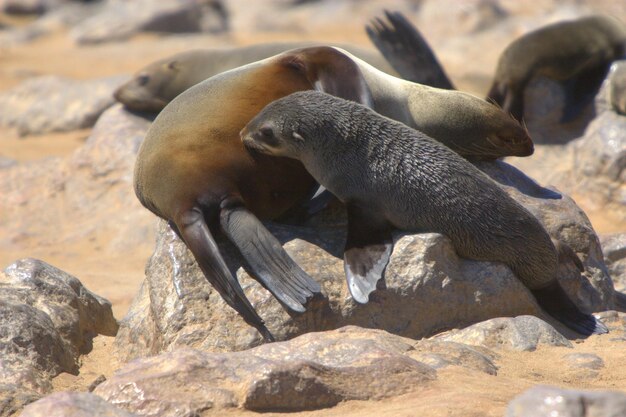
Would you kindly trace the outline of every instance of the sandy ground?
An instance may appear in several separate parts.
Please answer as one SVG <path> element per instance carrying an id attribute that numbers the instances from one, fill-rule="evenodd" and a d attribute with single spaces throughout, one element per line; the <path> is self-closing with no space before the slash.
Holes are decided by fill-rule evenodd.
<path id="1" fill-rule="evenodd" d="M 625 335 L 614 332 L 608 335 L 596 336 L 575 345 L 574 349 L 558 348 L 544 348 L 532 353 L 502 353 L 496 362 L 500 367 L 498 377 L 452 368 L 440 372 L 438 380 L 418 388 L 413 393 L 378 402 L 348 402 L 327 410 L 300 413 L 296 416 L 354 416 L 361 415 L 398 416 L 503 416 L 507 401 L 523 390 L 538 383 L 581 388 L 626 389 L 626 349 L 616 347 L 615 339 Z M 146 64 L 165 55 L 188 49 L 187 43 L 172 44 L 167 51 L 162 49 L 159 36 L 142 35 L 131 41 L 144 45 L 140 54 L 127 54 L 123 44 L 110 44 L 84 48 L 75 47 L 63 32 L 22 46 L 0 51 L 0 92 L 16 85 L 28 77 L 40 74 L 58 74 L 80 79 L 131 73 Z M 113 303 L 115 317 L 122 319 L 143 277 L 144 265 L 152 250 L 154 242 L 150 241 L 130 252 L 112 255 L 101 250 L 104 242 L 89 241 L 62 247 L 16 245 L 0 252 L 0 268 L 20 258 L 29 257 L 39 258 L 76 276 L 91 290 L 107 298 Z M 81 145 L 91 131 L 87 129 L 74 132 L 19 138 L 12 131 L 0 130 L 0 155 L 20 161 L 29 161 L 47 157 L 68 155 Z M 113 338 L 100 336 L 95 339 L 93 352 L 83 358 L 79 376 L 63 374 L 54 379 L 55 390 L 84 390 L 100 375 L 110 376 L 118 366 L 112 354 Z M 602 357 L 607 365 L 594 378 L 580 371 L 564 370 L 562 355 L 571 352 L 593 352 Z M 606 217 L 601 210 L 596 209 L 587 212 L 598 232 L 626 232 L 626 225 Z M 284 33 L 250 37 L 213 37 L 205 46 L 246 43 L 286 39 Z M 353 32 L 347 37 L 340 26 L 314 38 L 320 40 L 350 42 L 369 47 L 365 33 Z M 220 413 L 220 415 L 252 415 L 240 410 Z"/>

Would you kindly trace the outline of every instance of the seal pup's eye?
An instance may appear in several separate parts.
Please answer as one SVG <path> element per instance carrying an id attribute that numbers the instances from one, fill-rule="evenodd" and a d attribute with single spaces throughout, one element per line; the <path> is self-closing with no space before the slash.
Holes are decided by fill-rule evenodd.
<path id="1" fill-rule="evenodd" d="M 274 135 L 273 129 L 272 128 L 267 126 L 264 126 L 260 128 L 259 131 L 262 136 L 266 138 L 272 138 Z"/>

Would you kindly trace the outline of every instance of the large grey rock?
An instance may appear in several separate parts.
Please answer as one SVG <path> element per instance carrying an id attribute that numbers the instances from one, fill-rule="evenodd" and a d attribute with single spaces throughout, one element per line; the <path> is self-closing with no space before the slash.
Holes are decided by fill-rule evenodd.
<path id="1" fill-rule="evenodd" d="M 572 347 L 572 343 L 554 329 L 554 328 L 537 317 L 531 316 L 520 316 L 513 318 L 497 318 L 478 323 L 463 329 L 455 330 L 440 336 L 444 340 L 471 345 L 476 345 L 496 349 L 527 351 L 534 351 L 540 345 Z"/>
<path id="2" fill-rule="evenodd" d="M 626 394 L 622 392 L 570 390 L 547 386 L 536 386 L 523 393 L 512 400 L 507 407 L 506 417 L 549 417 L 556 416 L 579 417 L 620 417 L 626 415 Z"/>
<path id="3" fill-rule="evenodd" d="M 282 241 L 288 254 L 321 284 L 325 298 L 310 302 L 306 314 L 289 315 L 270 294 L 244 272 L 239 256 L 227 242 L 221 242 L 220 249 L 240 282 L 247 296 L 278 340 L 286 340 L 306 332 L 327 330 L 351 324 L 371 328 L 377 328 L 410 338 L 421 338 L 448 329 L 461 327 L 496 317 L 541 313 L 532 296 L 508 268 L 501 264 L 459 259 L 448 238 L 438 234 L 396 235 L 394 251 L 385 273 L 385 288 L 375 292 L 367 305 L 356 304 L 350 297 L 346 287 L 341 255 L 344 242 L 345 225 L 320 222 L 314 227 L 299 227 L 269 224 L 270 231 Z M 242 350 L 262 343 L 258 333 L 240 318 L 208 283 L 185 246 L 163 221 L 161 222 L 155 251 L 146 268 L 147 277 L 122 324 L 116 340 L 117 353 L 124 359 L 150 355 L 182 346 L 188 346 L 210 351 Z M 607 308 L 613 301 L 613 287 L 605 268 L 597 239 L 585 216 L 571 199 L 540 187 L 505 163 L 480 165 L 499 180 L 510 194 L 538 216 L 553 236 L 566 243 L 583 256 L 586 270 L 583 277 L 572 263 L 560 264 L 559 277 L 566 289 L 585 309 L 598 310 Z M 507 181 L 515 183 L 519 189 L 507 185 Z"/>
<path id="4" fill-rule="evenodd" d="M 449 342 L 418 342 L 381 331 L 350 326 L 331 331 L 303 335 L 286 342 L 271 343 L 242 352 L 210 353 L 183 348 L 152 357 L 133 361 L 95 389 L 94 393 L 114 404 L 134 413 L 164 416 L 193 415 L 201 410 L 239 407 L 252 410 L 292 411 L 328 407 L 346 400 L 370 400 L 399 395 L 415 389 L 436 377 L 435 367 L 447 366 L 445 362 L 495 374 L 495 368 L 486 355 L 467 347 Z M 424 357 L 436 365 L 430 366 L 420 362 Z"/>
<path id="5" fill-rule="evenodd" d="M 20 135 L 37 134 L 58 131 L 66 131 L 90 127 L 94 125 L 100 114 L 115 102 L 112 94 L 115 88 L 124 82 L 128 77 L 119 76 L 93 80 L 82 81 L 72 80 L 55 76 L 43 76 L 26 81 L 14 88 L 0 95 L 0 125 L 16 128 Z"/>
<path id="6" fill-rule="evenodd" d="M 114 105 L 100 117 L 87 141 L 70 156 L 18 164 L 0 171 L 0 229 L 4 232 L 0 236 L 0 245 L 18 245 L 57 246 L 66 242 L 77 242 L 92 238 L 107 237 L 101 250 L 109 252 L 132 249 L 151 241 L 154 231 L 154 216 L 142 207 L 134 195 L 132 184 L 132 174 L 136 153 L 150 122 L 143 118 L 124 111 L 120 105 Z"/>
<path id="7" fill-rule="evenodd" d="M 615 285 L 616 290 L 622 292 L 626 292 L 626 233 L 616 233 L 614 234 L 608 234 L 599 236 L 606 265 Z"/>
<path id="8" fill-rule="evenodd" d="M 100 397 L 91 393 L 71 392 L 58 392 L 45 397 L 26 406 L 19 417 L 53 417 L 57 416 L 70 417 L 135 417 L 139 415 L 130 413 L 115 406 L 107 402 Z"/>
<path id="9" fill-rule="evenodd" d="M 74 40 L 80 44 L 85 44 L 124 40 L 141 31 L 172 32 L 176 33 L 187 32 L 220 32 L 226 30 L 228 26 L 226 13 L 220 1 L 170 0 L 137 0 L 133 1 L 115 0 L 107 0 L 99 13 L 85 20 L 74 28 L 71 33 Z"/>
<path id="10" fill-rule="evenodd" d="M 51 391 L 50 379 L 62 372 L 77 373 L 79 356 L 90 351 L 93 337 L 99 334 L 115 336 L 118 326 L 112 314 L 111 305 L 108 301 L 92 293 L 83 286 L 78 279 L 42 261 L 31 259 L 25 259 L 16 262 L 5 269 L 4 273 L 0 275 L 0 378 L 3 388 L 0 395 L 0 413 L 24 405 L 25 401 L 36 399 L 37 395 Z"/>

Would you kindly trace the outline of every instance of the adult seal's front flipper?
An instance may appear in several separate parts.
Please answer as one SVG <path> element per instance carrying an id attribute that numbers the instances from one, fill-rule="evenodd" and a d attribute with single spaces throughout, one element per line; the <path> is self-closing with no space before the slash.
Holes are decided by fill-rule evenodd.
<path id="1" fill-rule="evenodd" d="M 344 267 L 349 291 L 356 302 L 364 304 L 369 301 L 369 294 L 376 289 L 377 283 L 382 277 L 384 271 L 389 261 L 393 246 L 390 226 L 376 216 L 354 205 L 348 205 L 348 231 L 344 254 Z"/>
<path id="2" fill-rule="evenodd" d="M 284 250 L 279 242 L 263 225 L 254 215 L 241 205 L 223 204 L 220 213 L 220 222 L 222 229 L 243 255 L 246 270 L 266 288 L 285 306 L 292 311 L 300 313 L 305 311 L 305 305 L 308 299 L 321 292 L 320 285 L 315 281 L 294 262 Z"/>
<path id="3" fill-rule="evenodd" d="M 221 255 L 205 221 L 202 211 L 198 208 L 193 208 L 182 215 L 176 224 L 177 232 L 191 251 L 208 281 L 214 286 L 227 303 L 239 313 L 247 323 L 255 327 L 261 334 L 266 341 L 273 342 L 274 338 L 267 328 L 262 320 L 248 300 L 237 280 L 233 277 Z"/>
<path id="4" fill-rule="evenodd" d="M 391 65 L 403 79 L 421 84 L 444 89 L 455 89 L 429 45 L 421 34 L 401 13 L 385 11 L 385 15 L 389 23 L 388 25 L 382 18 L 376 18 L 371 21 L 370 25 L 366 26 L 366 31 L 370 39 Z"/>
<path id="5" fill-rule="evenodd" d="M 539 304 L 546 312 L 569 328 L 585 336 L 589 336 L 592 334 L 599 334 L 608 333 L 607 327 L 599 320 L 592 315 L 581 312 L 565 292 L 558 281 L 555 281 L 546 287 L 538 290 L 531 291 Z"/>

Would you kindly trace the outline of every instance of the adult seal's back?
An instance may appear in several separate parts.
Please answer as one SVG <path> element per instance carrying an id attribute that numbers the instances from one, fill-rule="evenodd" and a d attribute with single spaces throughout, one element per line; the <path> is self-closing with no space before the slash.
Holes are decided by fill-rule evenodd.
<path id="1" fill-rule="evenodd" d="M 524 89 L 532 78 L 538 75 L 560 81 L 566 81 L 566 106 L 562 120 L 567 121 L 571 120 L 591 101 L 605 77 L 612 62 L 626 54 L 626 25 L 613 17 L 597 15 L 582 18 L 577 20 L 561 22 L 549 25 L 527 34 L 512 42 L 500 56 L 493 82 L 487 96 L 520 121 L 524 116 Z"/>
<path id="2" fill-rule="evenodd" d="M 301 161 L 318 182 L 348 205 L 348 232 L 344 255 L 344 264 L 350 292 L 356 301 L 366 303 L 388 263 L 393 243 L 391 233 L 393 229 L 441 233 L 449 237 L 459 255 L 470 259 L 502 262 L 509 266 L 520 280 L 531 290 L 538 302 L 546 311 L 569 327 L 583 334 L 607 332 L 606 327 L 591 315 L 582 313 L 569 298 L 557 280 L 558 253 L 549 235 L 535 217 L 509 196 L 487 176 L 446 147 L 422 133 L 378 114 L 358 104 L 317 92 L 301 92 L 271 103 L 251 121 L 242 133 L 242 141 L 253 150 L 276 156 L 294 158 Z"/>

